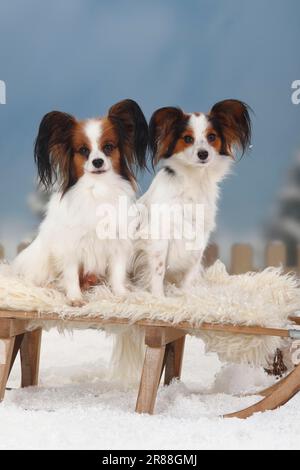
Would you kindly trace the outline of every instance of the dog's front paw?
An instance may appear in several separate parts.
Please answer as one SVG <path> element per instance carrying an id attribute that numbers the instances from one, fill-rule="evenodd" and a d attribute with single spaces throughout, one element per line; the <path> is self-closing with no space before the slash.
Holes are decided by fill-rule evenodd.
<path id="1" fill-rule="evenodd" d="M 129 294 L 129 290 L 125 287 L 121 287 L 113 289 L 112 290 L 114 295 L 118 297 L 123 297 Z"/>
<path id="2" fill-rule="evenodd" d="M 83 299 L 70 299 L 68 302 L 68 303 L 71 307 L 80 308 L 87 304 L 86 303 Z"/>
<path id="3" fill-rule="evenodd" d="M 164 288 L 154 289 L 152 287 L 151 292 L 152 296 L 159 298 L 164 298 L 165 296 Z"/>

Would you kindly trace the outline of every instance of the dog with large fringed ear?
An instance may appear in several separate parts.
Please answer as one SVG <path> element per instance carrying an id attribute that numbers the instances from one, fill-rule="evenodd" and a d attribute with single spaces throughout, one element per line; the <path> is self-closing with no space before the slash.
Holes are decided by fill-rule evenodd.
<path id="1" fill-rule="evenodd" d="M 148 124 L 138 104 L 131 100 L 124 100 L 110 107 L 107 116 L 80 121 L 70 114 L 57 111 L 49 112 L 41 121 L 35 146 L 35 160 L 37 164 L 40 183 L 47 189 L 57 187 L 51 197 L 45 218 L 40 227 L 37 238 L 13 261 L 14 272 L 43 287 L 59 278 L 70 305 L 78 307 L 84 304 L 80 283 L 80 273 L 83 278 L 90 275 L 105 278 L 113 293 L 118 296 L 126 294 L 127 272 L 133 252 L 132 240 L 128 237 L 124 239 L 119 236 L 126 228 L 126 215 L 118 217 L 121 199 L 129 207 L 135 203 L 136 171 L 146 167 L 146 151 L 148 143 Z M 111 209 L 107 215 L 106 222 L 111 237 L 102 237 L 100 228 L 102 209 Z"/>

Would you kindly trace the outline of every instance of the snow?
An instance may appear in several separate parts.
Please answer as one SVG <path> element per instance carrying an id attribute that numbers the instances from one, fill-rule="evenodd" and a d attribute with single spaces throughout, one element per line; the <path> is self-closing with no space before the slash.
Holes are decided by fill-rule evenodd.
<path id="1" fill-rule="evenodd" d="M 15 388 L 6 392 L 5 400 L 0 406 L 0 449 L 203 449 L 300 449 L 300 394 L 280 410 L 259 414 L 244 421 L 235 419 L 227 420 L 220 418 L 219 414 L 236 410 L 252 404 L 258 397 L 235 398 L 229 394 L 256 387 L 261 388 L 270 385 L 273 379 L 266 376 L 262 370 L 241 366 L 221 365 L 215 355 L 204 355 L 201 340 L 188 337 L 183 370 L 183 382 L 173 384 L 166 388 L 160 387 L 155 416 L 138 415 L 133 412 L 137 393 L 135 389 L 127 390 L 117 383 L 109 383 L 106 379 L 111 348 L 111 339 L 101 332 L 93 331 L 77 331 L 71 336 L 59 335 L 55 330 L 44 334 L 42 346 L 40 386 L 26 389 L 17 389 L 19 381 L 19 365 L 14 367 L 8 386 Z"/>

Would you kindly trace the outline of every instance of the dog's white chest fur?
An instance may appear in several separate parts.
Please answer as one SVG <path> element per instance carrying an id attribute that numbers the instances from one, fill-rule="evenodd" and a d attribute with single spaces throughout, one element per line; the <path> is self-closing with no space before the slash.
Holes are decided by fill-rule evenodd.
<path id="1" fill-rule="evenodd" d="M 17 257 L 14 264 L 17 273 L 22 275 L 39 285 L 45 285 L 63 274 L 65 284 L 69 286 L 69 298 L 76 298 L 80 295 L 79 286 L 75 278 L 81 268 L 83 272 L 103 276 L 110 272 L 112 286 L 116 293 L 120 293 L 124 284 L 124 276 L 132 254 L 132 242 L 129 238 L 120 240 L 117 236 L 123 228 L 121 224 L 126 222 L 126 217 L 118 217 L 120 199 L 125 200 L 129 208 L 134 202 L 134 192 L 130 184 L 117 175 L 110 173 L 96 177 L 85 175 L 62 197 L 61 193 L 54 193 L 49 203 L 46 217 L 40 227 L 39 234 L 32 244 Z"/>
<path id="2" fill-rule="evenodd" d="M 208 242 L 211 233 L 215 227 L 215 223 L 219 190 L 218 182 L 224 177 L 225 172 L 216 174 L 211 168 L 203 169 L 188 168 L 177 161 L 172 157 L 158 173 L 149 189 L 139 201 L 147 207 L 150 227 L 153 220 L 151 211 L 154 207 L 165 206 L 173 211 L 173 216 L 160 218 L 160 233 L 169 234 L 169 238 L 160 237 L 152 238 L 153 231 L 148 240 L 139 240 L 137 244 L 137 264 L 147 262 L 149 272 L 148 279 L 144 279 L 154 294 L 163 295 L 161 278 L 180 284 L 189 284 L 200 271 L 203 252 Z M 144 252 L 146 256 L 142 256 L 140 252 Z M 168 223 L 168 228 L 163 226 Z M 144 220 L 142 226 L 146 225 Z"/>
<path id="3" fill-rule="evenodd" d="M 78 264 L 82 266 L 84 271 L 104 276 L 112 253 L 118 250 L 124 249 L 129 250 L 131 244 L 129 240 L 117 240 L 117 236 L 122 227 L 118 226 L 122 222 L 122 218 L 118 218 L 118 209 L 120 198 L 126 199 L 130 205 L 133 201 L 133 191 L 128 183 L 120 184 L 120 181 L 114 181 L 115 178 L 107 178 L 99 184 L 93 184 L 93 181 L 83 179 L 62 198 L 59 194 L 53 196 L 50 203 L 47 217 L 42 225 L 41 230 L 45 233 L 52 234 L 52 248 L 51 257 L 58 260 L 65 258 L 70 250 L 70 256 L 77 258 Z M 107 239 L 102 235 L 107 233 Z M 112 237 L 115 231 L 116 238 Z M 65 242 L 61 242 L 63 237 Z"/>

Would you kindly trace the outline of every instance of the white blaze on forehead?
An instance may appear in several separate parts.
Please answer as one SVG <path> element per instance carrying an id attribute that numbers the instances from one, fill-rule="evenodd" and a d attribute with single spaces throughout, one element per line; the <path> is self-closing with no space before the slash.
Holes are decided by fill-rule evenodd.
<path id="1" fill-rule="evenodd" d="M 209 123 L 207 118 L 205 114 L 195 115 L 197 114 L 192 114 L 190 117 L 189 121 L 189 125 L 192 129 L 194 134 L 195 142 L 197 143 L 206 142 L 206 133 Z"/>
<path id="2" fill-rule="evenodd" d="M 100 120 L 92 119 L 85 124 L 84 130 L 86 135 L 89 140 L 92 150 L 93 151 L 97 151 L 99 147 L 99 140 L 101 136 L 102 132 L 102 123 Z"/>

